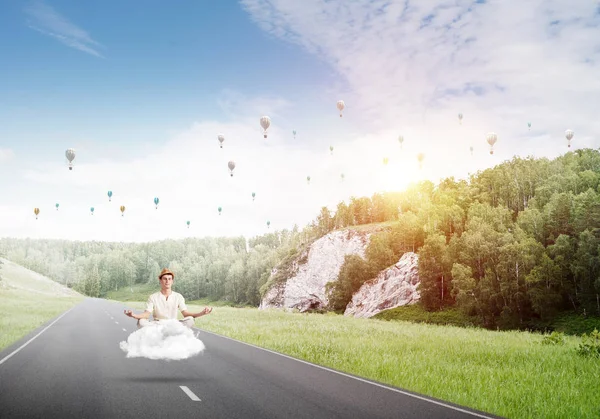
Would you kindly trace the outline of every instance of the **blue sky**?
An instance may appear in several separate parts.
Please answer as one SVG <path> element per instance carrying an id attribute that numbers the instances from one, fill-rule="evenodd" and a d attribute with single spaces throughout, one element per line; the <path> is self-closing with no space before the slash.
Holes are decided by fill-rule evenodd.
<path id="1" fill-rule="evenodd" d="M 461 177 L 519 155 L 551 158 L 567 152 L 565 130 L 574 129 L 573 147 L 598 147 L 600 127 L 600 18 L 598 5 L 586 0 L 477 1 L 445 0 L 416 2 L 320 0 L 179 1 L 176 7 L 165 2 L 119 1 L 10 1 L 0 4 L 0 197 L 0 236 L 140 241 L 194 235 L 253 235 L 265 232 L 267 218 L 273 230 L 307 224 L 324 204 L 332 208 L 341 200 L 385 190 L 402 190 L 409 182 L 451 176 Z M 263 139 L 258 119 L 265 114 L 272 118 L 268 141 Z M 77 150 L 74 171 L 68 171 L 64 151 L 71 146 Z M 493 156 L 484 138 L 489 131 L 499 135 Z M 340 98 L 345 101 L 344 117 L 340 119 L 335 104 Z M 424 168 L 419 170 L 415 155 L 425 152 Z M 229 176 L 227 161 L 237 161 L 234 177 Z M 218 147 L 217 133 L 226 136 L 223 150 Z M 114 190 L 114 203 L 107 203 L 106 190 Z M 155 195 L 162 200 L 158 211 L 151 202 Z M 128 208 L 123 218 L 117 209 L 122 203 Z M 33 206 L 41 209 L 39 220 L 34 220 Z M 96 207 L 92 225 L 88 207 Z M 401 149 L 397 140 L 399 134 L 406 139 Z M 189 218 L 194 228 L 181 228 Z M 255 202 L 248 198 L 253 190 L 258 194 Z M 215 212 L 218 206 L 225 208 L 221 217 Z M 383 156 L 391 160 L 384 168 Z M 459 125 L 458 112 L 465 116 Z"/>
<path id="2" fill-rule="evenodd" d="M 59 137 L 71 138 L 92 137 L 102 142 L 161 141 L 161 133 L 170 129 L 177 129 L 199 118 L 212 119 L 225 117 L 217 102 L 223 88 L 241 91 L 247 96 L 274 95 L 296 97 L 304 91 L 312 91 L 332 78 L 333 70 L 308 53 L 267 35 L 252 23 L 240 5 L 231 1 L 216 2 L 209 8 L 205 2 L 183 1 L 175 8 L 160 3 L 107 1 L 99 3 L 85 3 L 77 1 L 19 2 L 4 4 L 0 22 L 4 43 L 0 51 L 7 64 L 0 67 L 2 83 L 2 111 L 7 118 L 1 129 L 2 136 L 27 139 L 27 143 L 15 144 L 17 151 L 34 144 L 49 152 Z M 88 34 L 90 41 L 81 43 L 91 53 L 67 45 L 56 38 L 32 29 L 36 27 L 49 33 L 57 23 L 57 15 Z M 68 38 L 78 40 L 71 29 L 64 31 Z M 130 130 L 141 131 L 141 136 L 132 136 Z M 42 126 L 45 136 L 39 135 Z"/>

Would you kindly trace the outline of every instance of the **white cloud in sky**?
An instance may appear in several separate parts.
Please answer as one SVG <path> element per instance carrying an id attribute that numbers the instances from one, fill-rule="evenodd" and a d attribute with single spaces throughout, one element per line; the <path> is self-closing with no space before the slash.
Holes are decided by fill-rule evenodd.
<path id="1" fill-rule="evenodd" d="M 104 57 L 96 50 L 102 45 L 97 42 L 84 30 L 73 23 L 63 16 L 50 6 L 40 1 L 32 1 L 24 10 L 29 18 L 28 23 L 29 27 L 43 34 L 54 38 L 68 46 L 98 57 Z"/>
<path id="2" fill-rule="evenodd" d="M 268 97 L 262 96 L 250 98 L 240 92 L 230 89 L 223 89 L 217 101 L 219 106 L 227 116 L 240 121 L 240 117 L 245 117 L 245 122 L 256 126 L 256 130 L 260 130 L 260 126 L 256 124 L 255 118 L 255 114 L 266 115 L 273 119 L 277 119 L 285 114 L 292 106 L 291 102 L 280 97 Z M 248 115 L 248 110 L 256 111 Z"/>
<path id="3" fill-rule="evenodd" d="M 428 145 L 436 146 L 448 138 L 448 134 L 458 135 L 457 113 L 465 114 L 461 137 L 484 147 L 485 132 L 497 131 L 499 138 L 498 147 L 522 154 L 541 151 L 536 146 L 542 138 L 557 145 L 549 148 L 557 152 L 565 143 L 563 133 L 568 128 L 576 130 L 576 145 L 596 145 L 600 124 L 597 111 L 600 106 L 600 25 L 599 2 L 586 0 L 562 1 L 533 0 L 528 2 L 502 0 L 479 3 L 471 1 L 346 1 L 242 0 L 242 4 L 261 28 L 277 37 L 296 43 L 322 57 L 346 79 L 347 87 L 343 97 L 348 105 L 349 117 L 360 119 L 361 124 L 389 128 L 401 132 L 419 129 L 409 141 L 420 141 L 426 136 Z M 525 132 L 527 120 L 532 122 L 532 133 Z M 332 96 L 332 108 L 337 99 Z"/>
<path id="4" fill-rule="evenodd" d="M 0 164 L 8 161 L 13 159 L 15 156 L 15 154 L 12 149 L 6 148 L 0 148 Z"/>
<path id="5" fill-rule="evenodd" d="M 302 46 L 330 64 L 345 81 L 321 94 L 331 96 L 331 122 L 322 126 L 323 115 L 314 116 L 320 122 L 298 127 L 299 138 L 294 142 L 288 122 L 294 121 L 294 100 L 277 96 L 247 97 L 242 93 L 225 89 L 218 101 L 228 121 L 200 121 L 166 139 L 162 145 L 125 152 L 126 157 L 110 160 L 89 155 L 99 145 L 83 144 L 70 172 L 65 162 L 33 162 L 22 168 L 28 196 L 0 206 L 0 236 L 139 241 L 192 236 L 251 235 L 267 232 L 266 221 L 271 220 L 271 229 L 291 228 L 296 222 L 301 228 L 316 217 L 322 205 L 333 207 L 350 196 L 370 196 L 374 191 L 403 189 L 410 181 L 455 176 L 464 178 L 468 173 L 498 164 L 514 155 L 552 158 L 567 151 L 564 130 L 574 129 L 573 148 L 598 147 L 600 96 L 600 37 L 598 3 L 587 1 L 501 1 L 478 3 L 461 1 L 373 2 L 270 0 L 243 0 L 244 7 L 265 31 Z M 267 113 L 273 121 L 268 140 L 263 139 L 258 119 Z M 499 134 L 493 157 L 484 137 L 489 130 Z M 347 103 L 343 118 L 337 117 L 336 101 L 341 98 Z M 416 154 L 425 152 L 424 170 L 419 170 Z M 230 177 L 226 162 L 236 161 L 234 176 Z M 223 150 L 218 146 L 217 133 L 226 136 Z M 111 204 L 105 194 L 110 188 L 115 192 Z M 33 214 L 33 206 L 41 207 L 38 221 Z M 157 210 L 151 202 L 156 195 L 161 201 Z M 123 218 L 117 209 L 122 203 L 127 208 Z M 336 127 L 352 127 L 353 136 Z M 304 141 L 300 135 L 316 137 L 316 141 Z M 402 150 L 398 144 L 398 134 L 405 138 Z M 386 168 L 381 162 L 385 155 L 391 160 Z M 457 113 L 464 113 L 462 126 L 458 122 Z M 335 145 L 333 156 L 329 155 L 328 144 Z M 89 206 L 95 206 L 95 215 L 89 215 Z M 58 212 L 54 209 L 55 200 L 61 202 Z M 217 206 L 224 207 L 219 217 Z"/>

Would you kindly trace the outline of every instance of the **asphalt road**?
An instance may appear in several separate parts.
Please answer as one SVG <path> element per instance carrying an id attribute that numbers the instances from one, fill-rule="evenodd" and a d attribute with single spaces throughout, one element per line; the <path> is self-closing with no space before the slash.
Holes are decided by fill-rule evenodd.
<path id="1" fill-rule="evenodd" d="M 166 417 L 181 418 L 328 418 L 485 418 L 494 416 L 323 368 L 199 329 L 199 337 L 207 347 L 202 354 L 183 361 L 161 361 L 136 358 L 128 359 L 118 345 L 137 329 L 135 320 L 123 315 L 124 304 L 95 299 L 87 300 L 33 332 L 20 341 L 0 353 L 0 418 L 161 418 Z"/>

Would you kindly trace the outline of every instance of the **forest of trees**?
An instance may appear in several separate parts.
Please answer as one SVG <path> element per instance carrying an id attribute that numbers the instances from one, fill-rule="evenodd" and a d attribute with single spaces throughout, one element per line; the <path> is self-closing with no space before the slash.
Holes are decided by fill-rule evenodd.
<path id="1" fill-rule="evenodd" d="M 234 238 L 205 238 L 178 240 L 166 240 L 149 243 L 124 243 L 84 242 L 60 240 L 0 239 L 0 254 L 4 254 L 6 258 L 87 295 L 95 297 L 104 297 L 108 291 L 131 287 L 135 284 L 153 283 L 158 288 L 158 274 L 163 267 L 169 267 L 177 276 L 173 287 L 189 300 L 204 298 L 229 301 L 241 305 L 258 305 L 260 301 L 259 288 L 266 282 L 273 267 L 293 248 L 311 240 L 309 228 L 299 233 L 296 228 L 292 231 L 282 231 L 269 234 L 246 241 L 244 237 Z"/>
<path id="2" fill-rule="evenodd" d="M 131 244 L 14 239 L 0 239 L 0 253 L 13 261 L 90 295 L 102 296 L 109 290 L 155 281 L 159 270 L 166 266 L 176 272 L 177 290 L 189 299 L 206 297 L 257 306 L 272 268 L 299 252 L 303 247 L 333 230 L 357 225 L 386 222 L 384 229 L 372 235 L 365 257 L 347 256 L 337 281 L 329 285 L 331 310 L 342 310 L 360 285 L 397 261 L 406 251 L 419 253 L 421 304 L 430 311 L 454 307 L 480 319 L 482 324 L 492 328 L 524 328 L 536 321 L 548 321 L 565 310 L 600 317 L 600 154 L 597 150 L 585 149 L 568 153 L 553 160 L 516 157 L 497 166 L 474 174 L 467 180 L 444 179 L 437 186 L 428 181 L 413 185 L 404 191 L 351 199 L 348 203 L 340 202 L 333 213 L 324 206 L 316 219 L 301 231 L 297 228 L 272 233 L 246 240 L 242 237 L 171 240 L 140 244 Z"/>
<path id="3" fill-rule="evenodd" d="M 354 256 L 347 257 L 337 282 L 330 285 L 332 309 L 343 309 L 360 285 L 397 260 L 406 251 L 416 248 L 419 255 L 421 305 L 430 311 L 453 307 L 480 319 L 480 323 L 491 328 L 530 328 L 535 324 L 542 324 L 567 311 L 600 317 L 600 152 L 586 149 L 566 154 L 551 161 L 547 159 L 517 158 L 471 176 L 468 182 L 464 180 L 444 179 L 438 186 L 426 181 L 401 193 L 371 198 L 371 204 L 363 214 L 367 221 L 396 220 L 389 229 L 372 237 L 365 259 Z M 331 218 L 323 209 L 318 224 L 321 228 L 341 222 L 335 217 Z M 395 207 L 399 210 L 395 218 L 389 216 Z M 345 212 L 347 207 L 341 204 L 338 209 Z"/>

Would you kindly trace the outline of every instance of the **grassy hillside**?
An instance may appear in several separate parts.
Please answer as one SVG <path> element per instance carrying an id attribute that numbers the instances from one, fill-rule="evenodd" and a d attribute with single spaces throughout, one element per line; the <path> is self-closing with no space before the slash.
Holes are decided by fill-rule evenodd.
<path id="1" fill-rule="evenodd" d="M 4 284 L 13 289 L 29 293 L 33 293 L 53 297 L 69 297 L 80 296 L 80 294 L 73 290 L 63 286 L 48 278 L 5 259 L 0 258 L 2 264 L 0 274 L 2 276 Z"/>
<path id="2" fill-rule="evenodd" d="M 38 274 L 4 259 L 0 259 L 2 263 L 0 273 L 2 280 L 0 284 L 0 305 L 4 314 L 0 318 L 0 350 L 2 350 L 37 328 L 81 301 L 84 297 L 74 291 Z"/>

